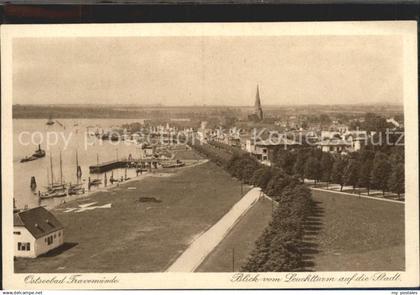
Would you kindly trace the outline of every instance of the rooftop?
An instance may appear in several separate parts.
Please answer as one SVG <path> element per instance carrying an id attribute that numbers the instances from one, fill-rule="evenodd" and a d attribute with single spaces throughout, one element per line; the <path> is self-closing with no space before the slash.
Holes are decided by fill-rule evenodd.
<path id="1" fill-rule="evenodd" d="M 63 228 L 62 224 L 58 221 L 54 215 L 43 207 L 37 207 L 35 208 L 15 213 L 13 222 L 14 226 L 23 226 L 37 239 L 43 236 L 47 235 Z"/>

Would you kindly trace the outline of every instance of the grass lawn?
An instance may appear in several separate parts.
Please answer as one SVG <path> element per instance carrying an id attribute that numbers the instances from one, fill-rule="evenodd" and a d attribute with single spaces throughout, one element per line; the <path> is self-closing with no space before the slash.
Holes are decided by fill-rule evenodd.
<path id="1" fill-rule="evenodd" d="M 271 220 L 272 205 L 270 200 L 262 197 L 254 206 L 249 209 L 246 213 L 233 228 L 225 238 L 206 259 L 199 267 L 196 271 L 199 272 L 226 272 L 239 271 L 241 266 L 245 264 L 250 253 L 254 249 L 256 241 L 268 225 Z M 233 254 L 234 256 L 234 262 L 235 266 L 233 271 Z"/>
<path id="2" fill-rule="evenodd" d="M 316 207 L 313 213 L 306 222 L 305 250 L 308 270 L 323 271 L 391 271 L 404 270 L 405 266 L 404 231 L 404 205 L 400 204 L 342 195 L 332 192 L 312 191 L 313 198 L 316 203 Z"/>
<path id="3" fill-rule="evenodd" d="M 89 197 L 68 203 L 52 211 L 65 227 L 65 246 L 59 250 L 35 259 L 24 259 L 20 258 L 15 261 L 15 272 L 158 272 L 163 271 L 184 251 L 194 238 L 217 222 L 241 197 L 241 187 L 240 182 L 231 178 L 229 174 L 211 162 L 193 167 L 165 170 L 167 177 L 149 177 L 114 188 L 107 192 L 99 192 Z M 65 213 L 63 209 L 76 207 L 81 203 L 97 202 L 97 205 L 112 203 L 112 209 L 98 209 L 77 213 L 73 212 Z M 139 197 L 153 197 L 161 202 L 139 202 Z M 246 187 L 244 193 L 250 188 Z"/>
<path id="4" fill-rule="evenodd" d="M 194 150 L 189 149 L 181 150 L 183 149 L 179 149 L 175 151 L 174 150 L 175 158 L 175 159 L 184 160 L 199 160 L 204 158 L 200 156 L 200 155 L 193 151 Z"/>

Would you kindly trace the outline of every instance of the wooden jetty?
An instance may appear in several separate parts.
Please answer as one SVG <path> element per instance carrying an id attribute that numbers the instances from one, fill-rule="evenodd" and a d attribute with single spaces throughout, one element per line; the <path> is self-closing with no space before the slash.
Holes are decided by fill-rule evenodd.
<path id="1" fill-rule="evenodd" d="M 112 160 L 114 161 L 105 162 L 94 165 L 89 166 L 89 169 L 90 173 L 102 173 L 115 169 L 127 167 L 128 162 L 126 161 L 128 160 Z"/>
<path id="2" fill-rule="evenodd" d="M 126 159 L 122 159 L 120 160 L 115 160 L 107 162 L 99 163 L 98 164 L 89 166 L 89 171 L 93 174 L 97 174 L 106 172 L 110 171 L 114 169 L 131 167 L 132 168 L 139 167 L 137 166 L 143 167 L 148 166 L 152 167 L 157 168 L 157 165 L 161 164 L 162 160 L 160 159 L 134 159 L 130 160 Z"/>

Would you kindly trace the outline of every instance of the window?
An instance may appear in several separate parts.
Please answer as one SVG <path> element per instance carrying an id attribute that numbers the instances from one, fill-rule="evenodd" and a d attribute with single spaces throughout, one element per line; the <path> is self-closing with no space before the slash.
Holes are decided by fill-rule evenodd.
<path id="1" fill-rule="evenodd" d="M 30 251 L 30 243 L 26 243 L 18 242 L 18 251 Z"/>
<path id="2" fill-rule="evenodd" d="M 50 245 L 53 243 L 53 236 L 49 236 L 48 238 L 47 236 L 47 244 Z"/>
<path id="3" fill-rule="evenodd" d="M 54 234 L 54 238 L 56 238 L 56 234 Z"/>
<path id="4" fill-rule="evenodd" d="M 13 234 L 18 235 L 22 234 L 21 233 L 20 231 L 14 231 Z"/>
<path id="5" fill-rule="evenodd" d="M 61 236 L 61 232 L 59 232 L 58 234 L 59 238 Z"/>

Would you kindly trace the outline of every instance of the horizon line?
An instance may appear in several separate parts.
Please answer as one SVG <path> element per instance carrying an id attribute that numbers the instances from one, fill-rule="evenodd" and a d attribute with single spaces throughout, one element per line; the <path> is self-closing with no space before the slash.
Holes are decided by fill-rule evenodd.
<path id="1" fill-rule="evenodd" d="M 136 104 L 102 103 L 87 103 L 83 104 L 79 103 L 45 103 L 41 104 L 21 103 L 16 103 L 11 106 L 117 106 L 121 107 L 125 106 L 136 107 L 192 107 L 238 107 L 253 108 L 253 105 L 223 105 L 202 104 L 198 105 L 196 104 L 176 105 L 154 104 Z M 370 103 L 342 103 L 328 104 L 318 103 L 296 104 L 263 104 L 262 107 L 279 107 L 302 106 L 355 106 L 378 105 L 404 106 L 404 103 L 394 102 L 372 102 Z"/>

